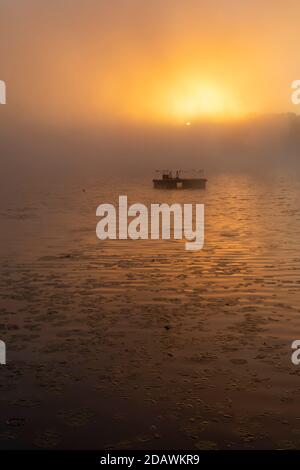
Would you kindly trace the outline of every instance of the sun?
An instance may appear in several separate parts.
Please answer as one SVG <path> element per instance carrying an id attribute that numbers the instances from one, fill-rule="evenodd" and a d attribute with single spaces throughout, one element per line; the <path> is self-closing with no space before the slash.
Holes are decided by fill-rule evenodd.
<path id="1" fill-rule="evenodd" d="M 185 125 L 190 126 L 192 120 L 202 119 L 200 118 L 225 119 L 241 115 L 240 108 L 232 93 L 221 86 L 213 83 L 206 83 L 194 80 L 183 86 L 177 86 L 173 88 L 168 97 L 170 114 L 175 118 L 185 120 Z"/>

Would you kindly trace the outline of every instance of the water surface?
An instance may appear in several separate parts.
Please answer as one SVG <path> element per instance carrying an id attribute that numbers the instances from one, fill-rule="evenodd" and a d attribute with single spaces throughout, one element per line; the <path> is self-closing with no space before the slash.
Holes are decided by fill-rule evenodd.
<path id="1" fill-rule="evenodd" d="M 300 382 L 300 368 L 291 364 L 291 342 L 300 336 L 300 183 L 294 175 L 277 174 L 265 176 L 228 173 L 209 176 L 207 191 L 162 191 L 152 189 L 150 179 L 105 181 L 102 177 L 63 185 L 40 182 L 1 198 L 1 256 L 0 338 L 6 341 L 8 352 L 8 365 L 1 368 L 0 383 L 1 401 L 0 448 L 138 448 L 143 449 L 174 448 L 291 448 L 300 446 L 300 416 L 297 405 Z M 135 241 L 129 240 L 101 241 L 96 238 L 96 207 L 103 202 L 117 203 L 120 194 L 128 195 L 129 203 L 140 202 L 148 206 L 153 202 L 205 203 L 205 248 L 199 252 L 185 251 L 184 241 Z"/>

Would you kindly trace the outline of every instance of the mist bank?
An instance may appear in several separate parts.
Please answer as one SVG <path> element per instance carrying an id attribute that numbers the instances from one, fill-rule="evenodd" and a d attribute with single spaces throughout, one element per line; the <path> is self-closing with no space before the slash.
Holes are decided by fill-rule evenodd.
<path id="1" fill-rule="evenodd" d="M 99 127 L 68 127 L 60 128 L 31 125 L 23 122 L 15 124 L 8 121 L 0 121 L 1 157 L 1 175 L 2 183 L 16 184 L 20 181 L 28 181 L 40 178 L 61 181 L 74 178 L 82 178 L 94 175 L 98 177 L 127 177 L 153 174 L 154 169 L 176 168 L 185 170 L 203 168 L 208 172 L 227 171 L 249 171 L 268 172 L 274 169 L 300 170 L 300 116 L 289 113 L 273 115 L 253 115 L 242 121 L 217 123 L 203 121 L 186 126 L 185 123 L 169 126 L 162 126 L 112 123 Z"/>

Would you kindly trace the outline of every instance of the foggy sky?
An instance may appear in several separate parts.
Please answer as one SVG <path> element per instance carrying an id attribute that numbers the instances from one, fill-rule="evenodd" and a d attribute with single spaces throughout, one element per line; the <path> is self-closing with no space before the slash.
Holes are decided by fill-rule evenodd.
<path id="1" fill-rule="evenodd" d="M 224 96 L 224 109 L 238 109 L 242 114 L 299 112 L 291 103 L 291 82 L 300 76 L 300 62 L 298 48 L 300 3 L 293 0 L 252 1 L 222 0 L 153 0 L 149 2 L 138 0 L 0 0 L 0 78 L 7 83 L 7 105 L 0 108 L 1 159 L 11 171 L 15 171 L 15 160 L 23 161 L 24 171 L 28 163 L 51 160 L 80 162 L 86 158 L 99 163 L 104 167 L 125 168 L 129 173 L 134 169 L 175 163 L 182 167 L 182 155 L 189 158 L 193 167 L 200 161 L 211 167 L 227 164 L 246 166 L 259 155 L 283 159 L 285 154 L 294 156 L 297 152 L 288 138 L 295 127 L 288 116 L 282 117 L 280 125 L 272 119 L 262 126 L 260 119 L 246 122 L 204 124 L 202 115 L 193 109 L 191 130 L 184 128 L 185 120 L 190 120 L 189 109 L 195 87 L 207 86 Z M 293 133 L 292 140 L 298 142 Z"/>
<path id="2" fill-rule="evenodd" d="M 0 44 L 1 78 L 7 82 L 10 103 L 9 112 L 29 120 L 68 124 L 76 122 L 99 125 L 108 121 L 135 119 L 141 121 L 157 121 L 168 115 L 168 108 L 173 105 L 168 99 L 168 92 L 184 97 L 186 83 L 208 83 L 229 89 L 245 112 L 273 112 L 296 111 L 290 101 L 290 87 L 292 80 L 298 78 L 300 62 L 298 50 L 300 3 L 293 0 L 244 1 L 156 0 L 149 2 L 138 0 L 0 0 Z"/>

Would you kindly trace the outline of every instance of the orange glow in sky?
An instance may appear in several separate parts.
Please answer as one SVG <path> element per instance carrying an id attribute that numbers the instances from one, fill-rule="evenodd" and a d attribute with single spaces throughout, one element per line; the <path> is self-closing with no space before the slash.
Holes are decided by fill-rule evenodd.
<path id="1" fill-rule="evenodd" d="M 4 2 L 1 6 L 0 30 L 5 40 L 0 40 L 1 72 L 9 88 L 11 106 L 16 103 L 16 115 L 41 123 L 62 125 L 77 123 L 99 125 L 114 122 L 179 123 L 196 122 L 201 119 L 220 120 L 240 119 L 250 113 L 297 112 L 290 99 L 290 83 L 299 77 L 298 49 L 300 5 L 298 1 L 290 0 L 289 6 L 282 0 L 241 2 L 236 0 L 187 1 L 171 0 L 144 2 L 137 0 L 125 0 L 118 3 L 99 0 L 74 0 L 70 2 Z"/>

